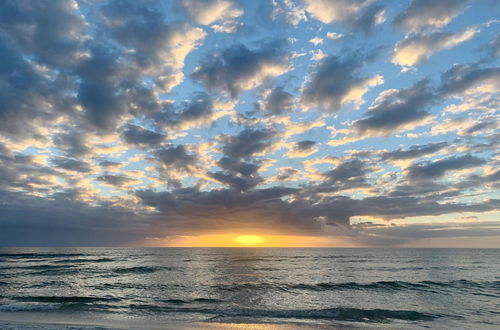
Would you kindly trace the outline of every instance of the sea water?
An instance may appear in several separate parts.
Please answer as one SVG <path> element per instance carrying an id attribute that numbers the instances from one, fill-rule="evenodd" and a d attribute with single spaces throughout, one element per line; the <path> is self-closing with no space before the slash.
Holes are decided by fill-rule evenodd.
<path id="1" fill-rule="evenodd" d="M 500 250 L 492 249 L 348 249 L 258 248 L 0 248 L 0 329 L 45 329 L 88 328 L 126 328 L 130 325 L 140 328 L 182 327 L 231 324 L 287 324 L 291 327 L 412 329 L 419 328 L 458 329 L 500 329 Z"/>

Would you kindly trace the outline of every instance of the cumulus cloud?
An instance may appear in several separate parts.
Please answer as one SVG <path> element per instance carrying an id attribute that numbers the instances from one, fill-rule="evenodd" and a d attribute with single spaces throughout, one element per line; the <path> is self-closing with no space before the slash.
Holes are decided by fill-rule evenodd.
<path id="1" fill-rule="evenodd" d="M 383 91 L 369 108 L 364 118 L 354 122 L 352 126 L 358 136 L 368 136 L 373 135 L 386 136 L 396 131 L 412 129 L 423 122 L 426 118 L 430 116 L 428 109 L 435 101 L 435 95 L 431 89 L 427 80 L 422 80 L 410 88 L 406 88 L 397 90 L 393 89 Z"/>
<path id="2" fill-rule="evenodd" d="M 182 81 L 183 75 L 182 70 L 185 58 L 192 50 L 196 48 L 207 34 L 202 29 L 193 27 L 187 24 L 166 24 L 163 15 L 159 10 L 149 9 L 143 5 L 135 2 L 112 1 L 101 8 L 101 12 L 104 25 L 111 35 L 124 46 L 132 50 L 132 57 L 135 61 L 137 66 L 146 74 L 154 74 L 158 75 L 157 84 L 162 87 L 168 92 Z"/>
<path id="3" fill-rule="evenodd" d="M 349 17 L 352 17 L 356 15 L 365 7 L 369 4 L 369 1 L 361 0 L 350 1 L 346 0 L 335 1 L 321 0 L 305 0 L 305 7 L 308 12 L 315 18 L 326 24 L 328 24 L 336 20 L 342 21 Z"/>
<path id="4" fill-rule="evenodd" d="M 469 0 L 456 0 L 452 1 L 444 0 L 412 0 L 411 5 L 397 16 L 393 23 L 395 26 L 407 32 L 417 32 L 423 29 L 430 28 L 434 29 L 441 28 L 449 24 L 455 17 L 461 13 L 468 1 Z"/>
<path id="5" fill-rule="evenodd" d="M 258 109 L 267 115 L 279 115 L 287 112 L 292 110 L 295 106 L 295 97 L 291 94 L 283 89 L 284 88 L 279 86 L 272 89 L 266 90 L 263 94 L 264 100 L 259 101 L 257 104 Z"/>
<path id="6" fill-rule="evenodd" d="M 181 7 L 185 10 L 187 14 L 199 24 L 208 25 L 218 22 L 210 26 L 217 32 L 223 32 L 230 33 L 235 32 L 238 25 L 238 21 L 234 20 L 243 15 L 244 11 L 240 8 L 231 0 L 182 0 L 180 3 Z"/>
<path id="7" fill-rule="evenodd" d="M 384 9 L 382 6 L 375 4 L 369 0 L 339 0 L 335 1 L 321 0 L 305 0 L 305 7 L 312 17 L 326 24 L 329 24 L 335 21 L 343 22 L 353 28 L 360 29 L 366 33 L 370 32 L 375 25 L 383 23 L 385 21 L 384 14 Z"/>
<path id="8" fill-rule="evenodd" d="M 290 25 L 296 26 L 303 21 L 307 21 L 307 16 L 304 8 L 303 8 L 297 4 L 292 0 L 285 0 L 281 1 L 277 0 L 272 0 L 273 9 L 271 13 L 271 17 L 274 21 L 279 17 L 283 17 Z"/>
<path id="9" fill-rule="evenodd" d="M 301 101 L 302 105 L 308 108 L 313 107 L 317 107 L 323 110 L 330 112 L 338 111 L 341 107 L 351 104 L 357 107 L 364 103 L 363 96 L 369 88 L 383 83 L 383 78 L 379 75 L 375 75 L 371 77 L 364 77 L 358 73 L 363 64 L 366 59 L 353 56 L 343 59 L 333 56 L 328 56 L 317 63 L 309 75 L 302 89 L 302 97 Z"/>
<path id="10" fill-rule="evenodd" d="M 315 153 L 319 150 L 316 146 L 316 142 L 314 141 L 308 140 L 305 140 L 294 143 L 287 154 L 288 157 L 293 158 L 303 158 L 311 155 Z"/>
<path id="11" fill-rule="evenodd" d="M 448 171 L 464 169 L 478 166 L 484 164 L 485 160 L 476 157 L 474 156 L 466 155 L 464 156 L 459 156 L 451 157 L 432 162 L 420 164 L 420 163 L 413 165 L 408 168 L 408 177 L 412 180 L 421 180 L 434 179 L 439 178 L 445 175 Z"/>
<path id="12" fill-rule="evenodd" d="M 419 34 L 407 37 L 396 44 L 392 58 L 393 63 L 401 66 L 406 69 L 422 63 L 426 61 L 436 52 L 454 47 L 474 37 L 478 32 L 478 30 L 474 28 L 467 28 L 464 32 L 458 33 L 437 32 L 429 34 Z"/>
<path id="13" fill-rule="evenodd" d="M 140 146 L 154 146 L 160 144 L 164 140 L 166 136 L 160 133 L 155 132 L 136 125 L 128 124 L 122 133 L 122 136 L 127 143 Z"/>
<path id="14" fill-rule="evenodd" d="M 220 53 L 214 53 L 203 62 L 200 66 L 196 67 L 191 76 L 194 80 L 202 84 L 210 90 L 228 93 L 233 98 L 237 97 L 240 92 L 257 88 L 265 82 L 282 74 L 288 71 L 291 67 L 288 61 L 288 57 L 283 48 L 285 43 L 281 42 L 265 43 L 261 48 L 255 49 L 250 49 L 243 45 L 239 44 L 234 45 L 226 49 Z"/>

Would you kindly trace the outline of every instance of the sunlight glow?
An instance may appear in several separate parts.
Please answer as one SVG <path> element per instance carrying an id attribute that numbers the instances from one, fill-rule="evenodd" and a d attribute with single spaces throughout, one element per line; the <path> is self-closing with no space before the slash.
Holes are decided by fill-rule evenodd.
<path id="1" fill-rule="evenodd" d="M 341 237 L 285 235 L 261 234 L 262 233 L 250 235 L 239 233 L 214 233 L 210 234 L 192 235 L 173 236 L 166 238 L 162 241 L 161 246 L 174 247 L 354 247 L 349 242 L 348 238 Z M 142 245 L 151 246 L 158 246 L 158 240 L 141 242 Z"/>
<path id="2" fill-rule="evenodd" d="M 266 241 L 262 237 L 261 236 L 255 235 L 240 235 L 235 238 L 235 242 L 247 246 L 251 246 L 258 245 Z"/>

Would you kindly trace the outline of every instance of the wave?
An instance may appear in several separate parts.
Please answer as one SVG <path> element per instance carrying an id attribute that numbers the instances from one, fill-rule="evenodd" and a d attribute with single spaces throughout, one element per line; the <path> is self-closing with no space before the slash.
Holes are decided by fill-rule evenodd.
<path id="1" fill-rule="evenodd" d="M 109 258 L 89 259 L 85 259 L 79 258 L 77 259 L 66 259 L 54 261 L 54 263 L 59 264 L 64 263 L 62 264 L 71 263 L 94 263 L 113 262 L 117 260 Z"/>
<path id="2" fill-rule="evenodd" d="M 55 310 L 60 308 L 62 304 L 52 303 L 46 303 L 26 302 L 12 302 L 14 303 L 0 304 L 0 312 L 7 312 L 30 311 L 40 311 Z"/>
<path id="3" fill-rule="evenodd" d="M 13 299 L 23 302 L 35 302 L 56 303 L 60 304 L 69 303 L 83 303 L 108 302 L 117 302 L 122 300 L 115 297 L 107 297 L 73 296 L 24 296 L 22 297 L 17 297 Z"/>
<path id="4" fill-rule="evenodd" d="M 116 268 L 112 270 L 114 273 L 125 274 L 132 274 L 136 273 L 138 274 L 151 273 L 163 270 L 173 270 L 174 268 L 175 267 L 154 266 L 135 266 L 137 267 Z"/>
<path id="5" fill-rule="evenodd" d="M 219 315 L 211 320 L 227 317 L 275 318 L 302 319 L 317 319 L 360 322 L 386 322 L 391 319 L 395 320 L 416 321 L 429 321 L 442 316 L 442 315 L 421 312 L 408 310 L 367 309 L 350 308 L 341 307 L 336 308 L 318 309 L 301 310 L 303 309 L 289 310 L 271 310 L 249 309 L 229 309 L 219 313 Z"/>
<path id="6" fill-rule="evenodd" d="M 7 258 L 12 258 L 16 259 L 25 258 L 54 258 L 69 257 L 73 257 L 86 256 L 86 254 L 78 253 L 1 253 L 0 257 Z"/>
<path id="7" fill-rule="evenodd" d="M 357 322 L 388 322 L 392 320 L 417 321 L 431 321 L 444 315 L 427 313 L 417 311 L 407 310 L 369 309 L 364 309 L 343 307 L 320 309 L 301 309 L 279 310 L 255 309 L 237 308 L 221 309 L 192 307 L 176 307 L 141 304 L 131 304 L 130 309 L 140 310 L 144 312 L 165 313 L 195 313 L 213 315 L 207 321 L 224 322 L 254 322 L 260 319 L 296 319 L 350 321 Z"/>
<path id="8" fill-rule="evenodd" d="M 223 302 L 223 300 L 207 298 L 197 298 L 190 300 L 174 299 L 170 299 L 160 300 L 165 303 L 177 305 L 186 304 L 196 303 L 213 304 L 219 303 Z"/>
<path id="9" fill-rule="evenodd" d="M 500 290 L 500 281 L 493 281 L 477 282 L 465 280 L 456 280 L 454 281 L 439 282 L 429 281 L 412 282 L 398 281 L 382 281 L 367 283 L 350 282 L 340 283 L 315 283 L 311 284 L 307 283 L 290 284 L 272 283 L 250 283 L 224 284 L 214 285 L 213 288 L 226 291 L 253 290 L 272 290 L 283 291 L 298 290 L 321 291 L 350 290 L 377 290 L 386 291 L 413 290 L 431 292 L 448 288 L 462 290 L 475 289 Z"/>

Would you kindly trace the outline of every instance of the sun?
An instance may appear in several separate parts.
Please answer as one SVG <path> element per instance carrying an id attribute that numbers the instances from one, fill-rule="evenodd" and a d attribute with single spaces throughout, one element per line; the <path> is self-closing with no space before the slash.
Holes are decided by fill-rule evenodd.
<path id="1" fill-rule="evenodd" d="M 265 241 L 266 240 L 262 237 L 257 235 L 239 235 L 233 240 L 238 243 L 247 246 L 252 246 L 264 243 Z"/>

